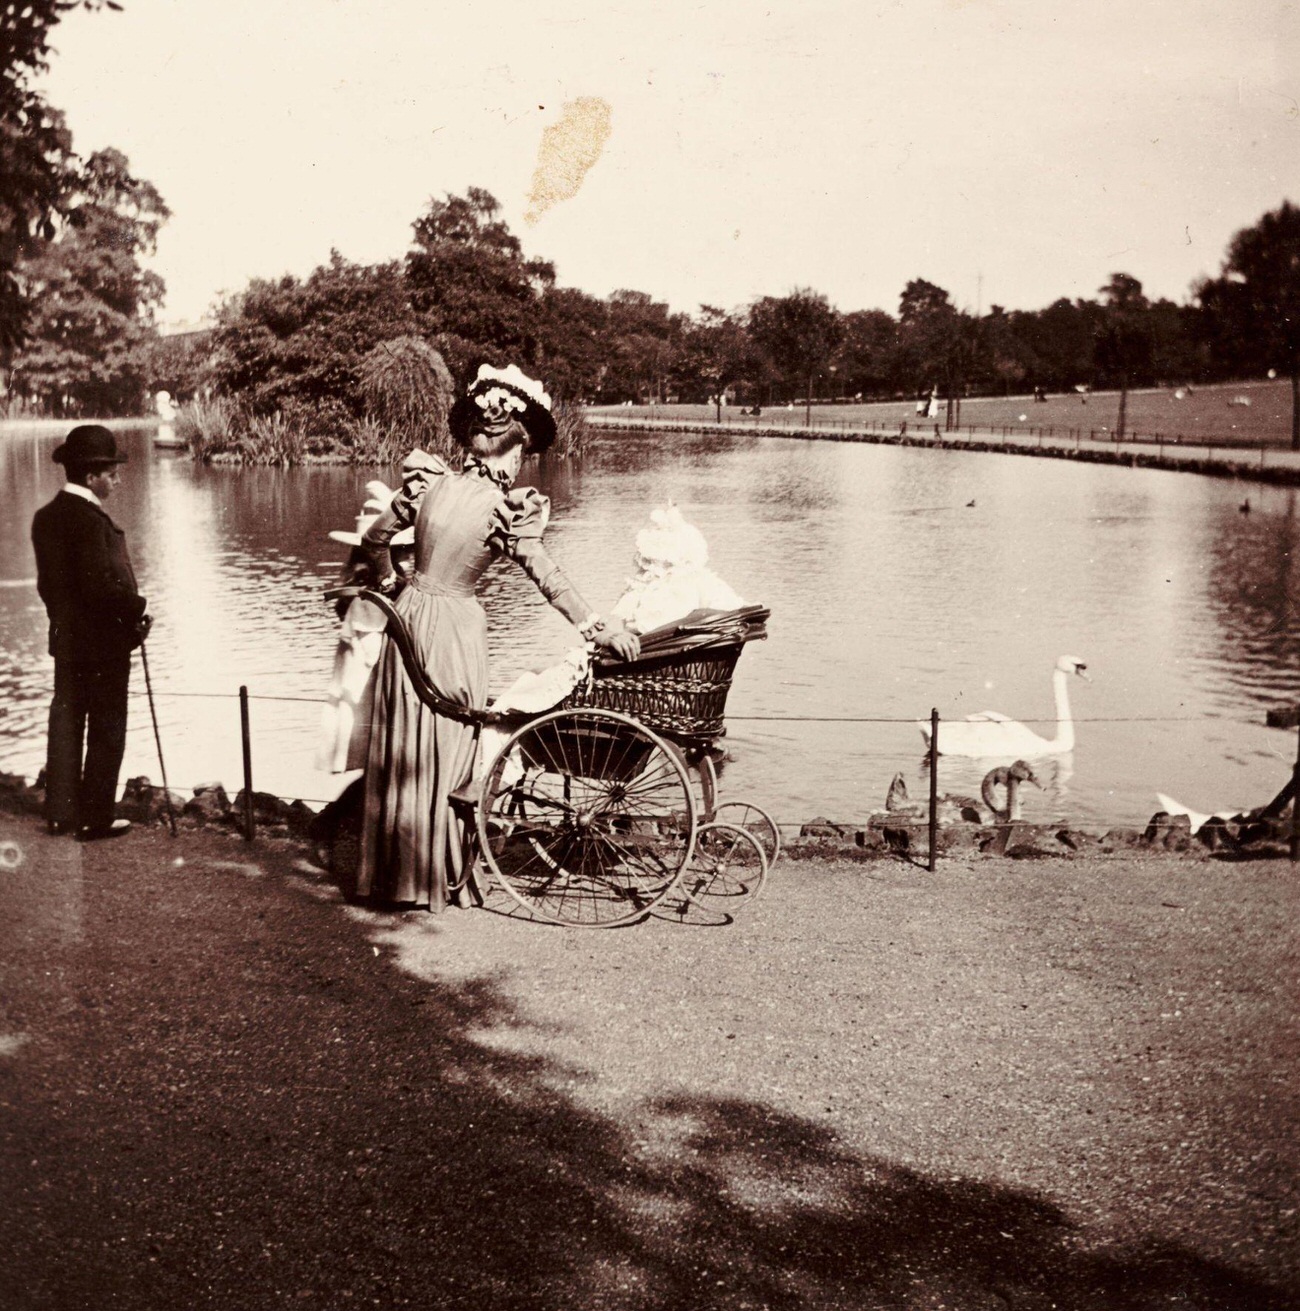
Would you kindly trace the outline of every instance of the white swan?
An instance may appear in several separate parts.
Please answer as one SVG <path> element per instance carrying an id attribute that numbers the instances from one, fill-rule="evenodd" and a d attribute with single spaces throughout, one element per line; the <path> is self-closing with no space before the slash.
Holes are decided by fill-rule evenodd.
<path id="1" fill-rule="evenodd" d="M 994 711 L 979 712 L 959 721 L 941 722 L 939 729 L 939 754 L 977 758 L 1028 758 L 1063 754 L 1073 750 L 1075 743 L 1074 727 L 1067 692 L 1067 676 L 1072 673 L 1090 682 L 1085 662 L 1073 656 L 1062 656 L 1057 659 L 1053 676 L 1057 726 L 1056 736 L 1050 739 L 1039 736 L 1023 724 Z M 930 745 L 930 724 L 926 721 L 916 721 L 928 749 Z"/>
<path id="2" fill-rule="evenodd" d="M 1236 818 L 1246 813 L 1244 809 L 1233 809 L 1221 810 L 1208 814 L 1194 811 L 1178 802 L 1168 795 L 1157 792 L 1156 796 L 1162 810 L 1172 816 L 1185 815 L 1189 818 L 1192 834 L 1196 835 L 1203 826 L 1213 818 L 1228 820 Z"/>

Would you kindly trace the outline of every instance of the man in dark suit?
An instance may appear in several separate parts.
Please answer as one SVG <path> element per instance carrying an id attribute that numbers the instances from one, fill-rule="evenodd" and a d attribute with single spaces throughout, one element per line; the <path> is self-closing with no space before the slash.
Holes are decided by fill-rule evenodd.
<path id="1" fill-rule="evenodd" d="M 119 481 L 119 466 L 125 462 L 110 431 L 98 424 L 76 426 L 51 457 L 65 467 L 65 487 L 35 514 L 31 528 L 37 567 L 37 587 L 50 619 L 50 652 L 54 659 L 54 695 L 50 713 L 46 777 L 46 818 L 50 833 L 74 833 L 82 842 L 118 836 L 130 829 L 129 821 L 114 818 L 119 771 L 124 753 L 131 651 L 141 644 L 149 628 L 145 599 L 139 594 L 123 534 L 102 507 Z"/>

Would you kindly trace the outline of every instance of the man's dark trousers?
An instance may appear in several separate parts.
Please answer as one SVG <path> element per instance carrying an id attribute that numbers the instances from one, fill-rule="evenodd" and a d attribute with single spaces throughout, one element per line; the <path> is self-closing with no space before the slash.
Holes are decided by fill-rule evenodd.
<path id="1" fill-rule="evenodd" d="M 108 827 L 114 818 L 118 778 L 125 746 L 130 655 L 99 661 L 54 660 L 54 694 L 49 717 L 46 789 L 46 816 L 49 822 L 65 828 L 81 827 L 94 828 Z"/>

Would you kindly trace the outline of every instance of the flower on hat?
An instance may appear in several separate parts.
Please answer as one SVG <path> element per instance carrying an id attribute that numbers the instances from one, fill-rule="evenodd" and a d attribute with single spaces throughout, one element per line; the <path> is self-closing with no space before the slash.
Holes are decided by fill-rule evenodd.
<path id="1" fill-rule="evenodd" d="M 487 413 L 494 410 L 503 410 L 509 413 L 524 413 L 528 402 L 514 393 L 499 387 L 493 387 L 487 390 L 474 393 L 474 400 L 479 409 Z"/>

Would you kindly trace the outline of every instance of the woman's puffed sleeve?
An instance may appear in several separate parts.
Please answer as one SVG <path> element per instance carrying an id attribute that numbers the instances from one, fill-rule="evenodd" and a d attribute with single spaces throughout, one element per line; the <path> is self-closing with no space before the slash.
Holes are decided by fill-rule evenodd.
<path id="1" fill-rule="evenodd" d="M 389 505 L 370 526 L 363 537 L 362 543 L 374 571 L 381 577 L 386 577 L 393 572 L 387 548 L 390 541 L 401 529 L 414 523 L 421 503 L 434 479 L 451 472 L 450 467 L 438 457 L 417 449 L 407 456 L 402 466 L 402 480 Z"/>
<path id="2" fill-rule="evenodd" d="M 541 540 L 550 514 L 550 500 L 532 487 L 511 491 L 498 508 L 488 542 L 495 551 L 506 554 L 520 565 L 551 604 L 579 628 L 592 617 L 593 612 L 560 568 L 551 560 Z"/>

